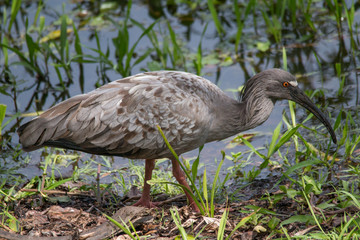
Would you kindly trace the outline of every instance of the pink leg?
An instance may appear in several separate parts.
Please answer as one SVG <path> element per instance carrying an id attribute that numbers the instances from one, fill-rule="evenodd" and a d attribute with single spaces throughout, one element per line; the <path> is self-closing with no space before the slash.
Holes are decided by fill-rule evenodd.
<path id="1" fill-rule="evenodd" d="M 149 180 L 151 180 L 152 176 L 152 172 L 154 168 L 155 164 L 155 160 L 153 159 L 146 159 L 145 164 L 145 173 L 144 186 L 141 198 L 132 206 L 142 206 L 150 208 L 152 208 L 156 206 L 156 204 L 151 202 L 150 199 L 150 185 L 146 182 Z"/>
<path id="2" fill-rule="evenodd" d="M 171 159 L 172 163 L 172 169 L 174 177 L 175 177 L 180 184 L 191 191 L 191 189 L 186 180 L 184 173 L 181 169 L 180 165 L 176 159 Z M 189 202 L 190 207 L 195 211 L 197 212 L 201 212 L 200 211 L 191 195 L 184 189 L 184 191 L 186 195 Z"/>

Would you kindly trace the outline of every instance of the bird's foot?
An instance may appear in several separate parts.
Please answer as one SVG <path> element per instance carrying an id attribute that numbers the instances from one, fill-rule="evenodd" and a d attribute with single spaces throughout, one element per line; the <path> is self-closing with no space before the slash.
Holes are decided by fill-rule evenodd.
<path id="1" fill-rule="evenodd" d="M 141 198 L 134 204 L 132 205 L 135 206 L 141 206 L 149 208 L 156 208 L 159 203 L 160 202 L 151 202 L 150 199 L 147 199 Z"/>

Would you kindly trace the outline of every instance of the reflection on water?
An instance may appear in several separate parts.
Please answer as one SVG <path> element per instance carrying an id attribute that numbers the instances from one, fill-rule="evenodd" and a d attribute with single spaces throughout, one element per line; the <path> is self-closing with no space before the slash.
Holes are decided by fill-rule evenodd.
<path id="1" fill-rule="evenodd" d="M 301 88 L 305 90 L 325 90 L 313 92 L 313 100 L 334 119 L 342 107 L 348 108 L 359 104 L 359 83 L 358 79 L 359 45 L 360 3 L 355 4 L 355 17 L 351 33 L 345 19 L 338 25 L 325 2 L 314 2 L 311 10 L 295 12 L 289 9 L 279 12 L 275 3 L 266 7 L 263 2 L 251 8 L 245 20 L 240 16 L 240 21 L 244 23 L 239 44 L 235 46 L 239 25 L 232 3 L 225 1 L 217 1 L 216 9 L 223 31 L 220 36 L 207 6 L 207 1 L 192 3 L 177 3 L 173 1 L 134 1 L 130 13 L 130 17 L 126 22 L 127 2 L 83 1 L 76 3 L 66 1 L 44 2 L 39 17 L 35 19 L 39 2 L 24 2 L 10 32 L 7 25 L 2 23 L 3 39 L 2 43 L 14 49 L 8 49 L 8 60 L 2 57 L 1 64 L 1 103 L 7 105 L 7 121 L 16 113 L 25 113 L 43 110 L 74 95 L 89 91 L 110 81 L 124 77 L 117 71 L 128 59 L 121 55 L 122 36 L 119 32 L 125 33 L 123 24 L 127 25 L 126 32 L 129 36 L 129 50 L 141 36 L 146 28 L 156 20 L 158 21 L 147 35 L 142 37 L 129 59 L 130 66 L 129 74 L 158 69 L 173 69 L 197 72 L 196 63 L 200 40 L 203 58 L 201 74 L 225 90 L 236 89 L 254 74 L 268 68 L 283 66 L 283 46 L 286 50 L 288 70 L 297 76 Z M 23 153 L 10 157 L 17 147 L 18 138 L 15 132 L 20 123 L 26 122 L 29 118 L 16 117 L 3 130 L 3 142 L 2 161 L 9 166 L 12 161 L 24 161 Z M 279 102 L 266 123 L 254 130 L 264 133 L 254 141 L 254 145 L 259 147 L 270 141 L 268 135 L 282 119 L 282 111 L 287 109 L 287 102 Z M 222 142 L 207 144 L 202 154 L 202 162 L 215 165 L 213 158 L 221 159 L 220 151 L 226 144 Z M 44 42 L 39 41 L 60 29 L 63 14 L 69 31 L 66 45 L 59 36 Z M 28 174 L 26 169 L 20 171 L 29 177 L 39 174 L 31 169 Z M 239 146 L 226 152 L 246 151 L 247 147 Z M 31 153 L 32 159 L 31 164 L 36 165 L 39 153 Z M 239 2 L 238 7 L 245 15 L 246 3 Z M 186 157 L 197 155 L 197 149 L 185 155 Z M 270 16 L 270 23 L 263 20 L 265 15 Z M 226 91 L 231 96 L 238 97 L 233 91 Z M 40 31 L 40 21 L 44 21 L 44 28 Z M 78 40 L 81 44 L 81 50 L 75 46 Z M 9 14 L 10 6 L 2 5 L 2 10 L 6 7 Z M 76 34 L 72 28 L 72 22 L 77 30 Z M 117 161 L 121 164 L 127 165 L 126 161 Z M 306 115 L 301 111 L 298 118 Z M 233 165 L 229 161 L 225 168 Z M 0 11 L 1 19 L 5 11 Z M 36 42 L 42 47 L 37 49 Z M 320 123 L 313 121 L 309 125 Z M 23 53 L 23 57 L 15 51 Z"/>

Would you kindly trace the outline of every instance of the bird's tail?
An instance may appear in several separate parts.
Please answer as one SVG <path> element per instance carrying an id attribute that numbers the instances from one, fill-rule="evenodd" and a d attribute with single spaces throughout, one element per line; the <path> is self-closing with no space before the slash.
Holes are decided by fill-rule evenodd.
<path id="1" fill-rule="evenodd" d="M 80 95 L 79 96 L 67 100 L 49 109 L 43 113 L 39 116 L 19 127 L 17 132 L 19 136 L 19 140 L 22 145 L 23 151 L 32 151 L 40 148 L 48 144 L 47 143 L 53 141 L 66 135 L 66 120 L 71 113 L 77 108 L 84 96 Z"/>
<path id="2" fill-rule="evenodd" d="M 19 127 L 18 131 L 17 132 L 19 136 L 19 141 L 22 145 L 23 150 L 28 152 L 32 151 L 42 147 L 41 146 L 38 141 L 41 135 L 41 133 L 39 134 L 37 133 L 45 131 L 37 128 L 38 125 L 36 119 L 26 123 Z"/>
<path id="3" fill-rule="evenodd" d="M 39 117 L 38 117 L 21 126 L 20 127 L 17 131 L 17 132 L 19 136 L 19 140 L 22 145 L 23 150 L 28 152 L 31 151 L 38 149 L 44 146 L 44 143 L 50 139 L 56 131 L 56 127 L 51 127 L 46 119 Z"/>

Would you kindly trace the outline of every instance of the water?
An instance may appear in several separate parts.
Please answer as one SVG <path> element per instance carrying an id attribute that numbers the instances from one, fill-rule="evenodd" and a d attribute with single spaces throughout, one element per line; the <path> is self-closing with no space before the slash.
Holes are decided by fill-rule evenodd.
<path id="1" fill-rule="evenodd" d="M 220 5 L 218 11 L 227 32 L 222 40 L 217 36 L 215 24 L 211 20 L 211 16 L 206 9 L 206 1 L 199 3 L 194 10 L 187 4 L 172 5 L 165 7 L 163 1 L 159 7 L 143 1 L 134 1 L 130 17 L 147 27 L 156 19 L 161 19 L 154 29 L 160 42 L 168 36 L 167 21 L 170 23 L 184 49 L 190 53 L 196 54 L 201 35 L 208 21 L 209 23 L 202 42 L 202 50 L 204 56 L 215 51 L 219 56 L 230 57 L 234 63 L 228 66 L 208 63 L 201 71 L 205 77 L 216 84 L 230 96 L 237 97 L 230 89 L 236 89 L 255 73 L 268 68 L 282 67 L 282 45 L 286 50 L 289 71 L 297 75 L 300 87 L 305 90 L 322 89 L 325 95 L 317 95 L 313 98 L 316 103 L 326 107 L 334 120 L 341 108 L 351 108 L 359 104 L 359 87 L 357 66 L 359 61 L 359 51 L 350 44 L 350 37 L 345 20 L 342 23 L 344 33 L 339 40 L 335 22 L 318 12 L 318 17 L 313 19 L 318 32 L 314 33 L 304 28 L 292 29 L 290 20 L 285 17 L 285 21 L 289 21 L 282 32 L 283 40 L 282 44 L 276 44 L 267 31 L 266 23 L 261 19 L 261 11 L 254 15 L 250 14 L 243 30 L 243 37 L 240 47 L 240 53 L 237 57 L 233 51 L 232 40 L 237 30 L 235 17 L 231 13 L 231 3 Z M 47 66 L 40 60 L 42 70 L 49 69 L 48 81 L 39 82 L 38 88 L 33 85 L 38 82 L 37 76 L 27 72 L 22 64 L 11 65 L 9 69 L 17 82 L 16 93 L 5 87 L 8 82 L 3 78 L 1 82 L 5 93 L 0 94 L 1 102 L 7 106 L 7 120 L 17 112 L 32 112 L 49 108 L 56 103 L 81 93 L 90 91 L 110 80 L 115 80 L 123 77 L 118 73 L 110 69 L 106 70 L 105 77 L 100 74 L 101 70 L 98 62 L 83 64 L 83 71 L 76 62 L 71 64 L 71 79 L 67 79 L 64 71 L 60 67 L 60 73 L 68 86 L 65 93 L 59 85 L 59 79 L 52 65 Z M 40 15 L 45 17 L 45 27 L 50 25 L 49 32 L 58 29 L 59 17 L 62 13 L 68 14 L 77 27 L 82 20 L 75 15 L 81 10 L 85 10 L 91 15 L 95 15 L 103 7 L 113 4 L 117 7 L 101 12 L 98 16 L 108 15 L 116 21 L 123 21 L 126 13 L 126 4 L 120 6 L 113 2 L 101 3 L 97 6 L 84 3 L 75 4 L 67 1 L 45 2 L 44 10 Z M 100 40 L 100 45 L 103 52 L 109 51 L 111 61 L 116 62 L 115 49 L 111 39 L 117 36 L 116 27 L 100 19 L 97 26 L 95 16 L 78 31 L 83 52 L 94 56 L 98 55 L 91 48 L 98 49 L 94 36 L 96 30 Z M 287 101 L 277 103 L 269 119 L 262 125 L 250 131 L 262 133 L 253 141 L 254 147 L 261 147 L 271 141 L 271 133 L 282 119 L 282 113 L 288 109 Z M 246 146 L 238 146 L 232 149 L 224 148 L 231 139 L 206 144 L 202 152 L 201 159 L 211 173 L 217 168 L 214 158 L 221 159 L 220 149 L 228 153 L 249 150 Z M 7 164 L 7 168 L 16 165 L 25 158 L 26 152 L 12 160 L 7 153 L 18 145 L 18 138 L 15 132 L 19 122 L 14 120 L 3 129 L 3 135 L 9 142 L 3 146 L 1 163 Z M 18 31 L 12 30 L 12 37 L 24 35 L 25 24 L 24 19 L 29 18 L 29 25 L 33 22 L 37 7 L 36 2 L 29 2 L 24 9 L 25 14 L 16 18 L 16 24 Z M 40 175 L 39 162 L 41 150 L 30 153 L 31 162 L 16 171 L 30 178 Z M 135 74 L 149 69 L 147 63 L 156 60 L 155 52 L 133 68 L 130 73 Z M 144 31 L 132 23 L 128 29 L 130 37 L 130 47 Z M 148 38 L 144 36 L 135 51 L 139 55 L 154 46 Z M 335 67 L 336 63 L 340 64 L 345 78 L 345 85 L 343 93 L 338 95 L 340 83 Z M 257 41 L 263 42 L 270 41 L 270 49 L 265 52 L 257 50 Z M 115 157 L 114 168 L 126 167 L 129 161 Z M 360 25 L 360 6 L 356 6 L 354 27 Z M 19 61 L 16 55 L 11 52 L 9 56 L 9 62 Z M 197 156 L 198 149 L 183 155 L 187 157 Z M 234 165 L 231 161 L 226 161 L 223 170 Z M 309 127 L 320 124 L 315 120 L 307 123 Z M 254 165 L 259 165 L 262 161 L 254 156 Z M 27 52 L 26 45 L 21 41 L 21 51 Z M 302 110 L 297 112 L 299 118 L 306 116 Z M 37 38 L 36 32 L 29 31 L 30 37 Z M 71 174 L 71 168 L 67 168 L 64 175 Z M 71 42 L 70 53 L 74 54 L 73 42 Z M 9 13 L 11 8 L 2 5 L 2 11 L 5 7 Z M 84 85 L 80 84 L 83 73 Z M 358 44 L 359 35 L 354 34 Z M 30 119 L 28 118 L 21 121 L 22 124 Z M 196 71 L 187 66 L 188 71 Z M 254 16 L 256 16 L 256 27 L 254 23 Z M 185 66 L 180 66 L 179 70 L 183 70 Z M 53 53 L 57 51 L 52 47 Z M 317 35 L 312 38 L 312 33 Z M 74 37 L 68 36 L 73 41 Z"/>

